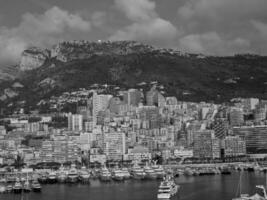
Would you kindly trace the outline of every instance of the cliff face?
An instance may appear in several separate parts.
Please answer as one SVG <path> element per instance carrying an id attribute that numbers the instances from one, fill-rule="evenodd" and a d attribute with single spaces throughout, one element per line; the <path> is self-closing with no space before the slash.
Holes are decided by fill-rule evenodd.
<path id="1" fill-rule="evenodd" d="M 34 47 L 29 49 L 28 49 L 23 52 L 21 57 L 20 66 L 20 70 L 24 71 L 31 70 L 38 68 L 43 65 L 46 61 L 46 60 L 50 58 L 50 52 L 51 51 L 42 49 Z"/>
<path id="2" fill-rule="evenodd" d="M 140 43 L 132 41 L 103 42 L 101 41 L 97 42 L 79 41 L 72 41 L 70 42 L 63 42 L 59 44 L 54 46 L 51 50 L 51 57 L 55 58 L 60 61 L 64 62 L 68 62 L 73 60 L 88 59 L 95 55 L 101 56 L 102 55 L 125 55 L 135 53 L 143 53 L 150 52 L 156 49 L 151 46 L 147 45 L 144 45 Z"/>

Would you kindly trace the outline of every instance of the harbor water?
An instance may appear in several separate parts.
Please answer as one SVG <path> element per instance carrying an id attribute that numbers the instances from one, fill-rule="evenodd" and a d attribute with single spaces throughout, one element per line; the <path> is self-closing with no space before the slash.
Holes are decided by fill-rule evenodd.
<path id="1" fill-rule="evenodd" d="M 0 194 L 0 200 L 69 200 L 125 200 L 153 200 L 157 199 L 157 192 L 160 181 L 153 180 L 139 181 L 137 180 L 129 180 L 122 182 L 116 182 L 104 183 L 97 180 L 90 180 L 90 184 L 62 184 L 42 185 L 42 192 L 40 193 L 8 194 Z M 240 178 L 240 172 L 234 172 L 230 175 L 193 176 L 181 176 L 175 179 L 175 182 L 181 186 L 180 190 L 177 196 L 176 196 L 171 199 L 190 200 L 230 200 L 238 194 L 239 194 L 238 186 Z M 255 186 L 261 184 L 266 184 L 266 174 L 262 172 L 242 172 L 242 182 L 241 187 L 242 193 L 255 194 Z"/>

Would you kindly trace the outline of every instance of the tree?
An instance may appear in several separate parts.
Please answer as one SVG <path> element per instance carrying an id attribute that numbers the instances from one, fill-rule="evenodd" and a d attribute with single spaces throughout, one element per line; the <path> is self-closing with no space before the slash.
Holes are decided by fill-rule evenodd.
<path id="1" fill-rule="evenodd" d="M 18 169 L 20 169 L 22 167 L 24 167 L 22 166 L 26 163 L 24 163 L 24 159 L 22 155 L 18 154 L 14 162 L 14 167 Z"/>

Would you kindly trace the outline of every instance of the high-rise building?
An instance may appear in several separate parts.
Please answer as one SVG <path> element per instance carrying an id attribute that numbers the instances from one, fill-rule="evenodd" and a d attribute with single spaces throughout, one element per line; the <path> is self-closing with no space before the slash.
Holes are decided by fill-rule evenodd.
<path id="1" fill-rule="evenodd" d="M 224 153 L 225 157 L 231 157 L 242 156 L 246 155 L 246 144 L 244 140 L 241 137 L 237 136 L 226 136 L 224 140 L 223 139 Z"/>
<path id="2" fill-rule="evenodd" d="M 216 137 L 220 139 L 222 139 L 226 137 L 228 132 L 229 124 L 228 120 L 227 119 L 219 118 L 217 119 L 216 119 L 212 125 L 213 128 L 212 129 L 214 130 L 215 134 Z"/>
<path id="3" fill-rule="evenodd" d="M 267 151 L 267 126 L 243 126 L 239 127 L 233 127 L 233 134 L 239 136 L 245 140 L 247 149 L 247 153 L 251 154 L 256 153 L 266 153 Z"/>
<path id="4" fill-rule="evenodd" d="M 42 142 L 42 144 L 40 156 L 41 161 L 46 162 L 59 162 L 61 163 L 69 161 L 73 162 L 74 161 L 78 159 L 78 146 L 76 142 L 72 140 L 70 140 L 67 136 L 63 135 L 61 136 L 57 136 L 52 140 L 46 140 Z"/>
<path id="5" fill-rule="evenodd" d="M 233 126 L 241 126 L 244 122 L 244 114 L 242 109 L 238 108 L 234 108 L 232 109 L 231 110 L 229 116 L 230 120 L 230 124 Z"/>
<path id="6" fill-rule="evenodd" d="M 147 106 L 149 107 L 144 107 L 139 110 L 139 118 L 144 122 L 148 123 L 149 126 L 146 128 L 152 128 L 150 129 L 159 128 L 161 125 L 161 117 L 159 113 L 159 109 L 158 108 L 154 106 L 155 107 Z"/>
<path id="7" fill-rule="evenodd" d="M 111 131 L 113 132 L 104 133 L 103 140 L 103 147 L 104 153 L 110 161 L 111 160 L 121 160 L 123 156 L 126 152 L 126 146 L 125 133 L 118 131 Z"/>
<path id="8" fill-rule="evenodd" d="M 202 131 L 198 131 L 194 132 L 193 136 L 194 138 L 193 151 L 194 157 L 201 158 L 220 158 L 220 140 L 216 138 L 213 130 L 200 130 Z"/>
<path id="9" fill-rule="evenodd" d="M 124 103 L 128 104 L 129 105 L 138 106 L 139 102 L 140 103 L 142 96 L 142 92 L 136 89 L 129 89 L 129 90 L 124 92 L 123 95 L 123 99 Z"/>
<path id="10" fill-rule="evenodd" d="M 257 98 L 248 98 L 243 100 L 244 109 L 245 113 L 249 113 L 250 112 L 256 108 L 256 105 L 260 104 L 259 103 L 259 99 Z"/>
<path id="11" fill-rule="evenodd" d="M 6 130 L 4 126 L 0 126 L 0 135 L 6 135 Z"/>
<path id="12" fill-rule="evenodd" d="M 109 105 L 109 102 L 112 97 L 112 95 L 107 95 L 101 94 L 99 95 L 95 92 L 94 91 L 93 98 L 93 122 L 95 126 L 97 123 L 97 116 L 99 111 L 103 111 L 107 109 Z"/>
<path id="13" fill-rule="evenodd" d="M 257 122 L 259 122 L 266 119 L 266 113 L 267 111 L 266 106 L 262 106 L 264 107 L 258 107 L 254 110 L 253 114 L 254 116 L 254 120 Z"/>
<path id="14" fill-rule="evenodd" d="M 146 104 L 149 106 L 157 106 L 161 107 L 166 105 L 166 101 L 164 96 L 157 90 L 155 89 L 157 88 L 153 87 L 146 93 Z"/>
<path id="15" fill-rule="evenodd" d="M 88 106 L 78 106 L 77 110 L 77 114 L 78 114 L 82 115 L 84 120 L 88 120 L 90 118 L 91 114 L 91 112 Z"/>
<path id="16" fill-rule="evenodd" d="M 82 131 L 83 129 L 83 116 L 78 114 L 69 114 L 68 117 L 68 129 L 72 131 Z"/>

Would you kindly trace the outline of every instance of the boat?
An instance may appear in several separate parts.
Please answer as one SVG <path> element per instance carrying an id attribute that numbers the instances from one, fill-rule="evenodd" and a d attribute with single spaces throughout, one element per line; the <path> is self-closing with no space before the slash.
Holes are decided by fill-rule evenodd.
<path id="1" fill-rule="evenodd" d="M 129 179 L 131 176 L 127 168 L 122 168 L 121 170 L 123 174 L 124 179 Z"/>
<path id="2" fill-rule="evenodd" d="M 0 185 L 0 194 L 3 193 L 7 192 L 6 191 L 6 187 L 4 185 Z"/>
<path id="3" fill-rule="evenodd" d="M 221 174 L 226 175 L 230 175 L 231 173 L 230 169 L 226 167 L 225 167 L 221 169 Z"/>
<path id="4" fill-rule="evenodd" d="M 262 185 L 258 185 L 255 187 L 261 190 L 262 190 L 263 194 L 263 196 L 261 196 L 261 195 L 257 193 L 251 196 L 250 196 L 247 194 L 240 194 L 240 197 L 234 198 L 231 200 L 267 200 L 266 190 L 264 186 Z"/>
<path id="5" fill-rule="evenodd" d="M 45 173 L 41 173 L 38 180 L 39 180 L 40 183 L 45 184 L 48 182 L 48 177 L 46 171 Z"/>
<path id="6" fill-rule="evenodd" d="M 20 179 L 17 179 L 13 187 L 14 194 L 15 193 L 21 193 L 22 191 L 22 185 L 20 181 L 18 180 Z"/>
<path id="7" fill-rule="evenodd" d="M 24 184 L 23 189 L 23 190 L 25 193 L 29 193 L 31 190 L 31 186 L 29 180 L 27 179 Z"/>
<path id="8" fill-rule="evenodd" d="M 123 181 L 124 179 L 124 172 L 123 171 L 119 169 L 115 169 L 112 173 L 112 178 L 116 181 Z"/>
<path id="9" fill-rule="evenodd" d="M 1 178 L 0 181 L 0 183 L 6 183 L 7 182 L 6 178 Z"/>
<path id="10" fill-rule="evenodd" d="M 47 182 L 51 184 L 53 184 L 57 182 L 57 176 L 56 172 L 53 171 L 49 173 L 47 178 Z"/>
<path id="11" fill-rule="evenodd" d="M 175 196 L 177 194 L 180 187 L 180 186 L 175 183 L 172 177 L 169 176 L 165 178 L 164 179 L 160 184 L 158 191 L 157 198 L 160 199 L 171 199 L 171 197 Z"/>
<path id="12" fill-rule="evenodd" d="M 157 165 L 156 161 L 152 162 L 154 163 L 152 166 L 152 168 L 155 172 L 157 176 L 158 179 L 162 179 L 165 175 L 165 172 L 162 166 L 163 165 Z"/>
<path id="13" fill-rule="evenodd" d="M 60 183 L 65 183 L 67 178 L 67 173 L 63 165 L 61 165 L 57 173 L 57 182 Z"/>
<path id="14" fill-rule="evenodd" d="M 10 193 L 14 190 L 13 189 L 12 185 L 7 185 L 6 188 L 6 192 Z"/>
<path id="15" fill-rule="evenodd" d="M 105 165 L 100 171 L 100 180 L 103 181 L 110 181 L 111 179 L 111 173 L 110 172 L 106 167 Z"/>
<path id="16" fill-rule="evenodd" d="M 41 192 L 42 187 L 41 186 L 39 182 L 37 181 L 39 180 L 33 180 L 32 185 L 32 190 L 35 192 Z"/>
<path id="17" fill-rule="evenodd" d="M 71 164 L 71 167 L 69 171 L 68 170 L 67 178 L 67 182 L 70 183 L 76 183 L 78 180 L 78 170 L 77 172 L 76 166 L 75 164 Z"/>
<path id="18" fill-rule="evenodd" d="M 256 188 L 262 190 L 260 191 L 264 194 L 263 195 L 262 197 L 261 195 L 257 193 L 251 196 L 247 195 L 249 194 L 244 194 L 240 193 L 242 192 L 242 173 L 240 174 L 239 185 L 239 196 L 232 199 L 233 200 L 267 200 L 267 196 L 265 187 L 262 185 L 257 185 Z M 267 179 L 266 181 L 267 184 Z M 267 176 L 265 177 L 267 178 Z"/>
<path id="19" fill-rule="evenodd" d="M 90 174 L 87 170 L 85 166 L 82 166 L 81 170 L 79 172 L 79 178 L 82 183 L 88 183 L 89 182 Z"/>
<path id="20" fill-rule="evenodd" d="M 142 168 L 136 163 L 135 163 L 131 170 L 131 174 L 134 179 L 141 180 L 145 178 L 146 174 Z"/>
<path id="21" fill-rule="evenodd" d="M 147 164 L 144 168 L 145 176 L 146 179 L 157 179 L 157 175 L 154 169 Z"/>
<path id="22" fill-rule="evenodd" d="M 184 174 L 184 175 L 189 176 L 193 176 L 194 174 L 194 172 L 191 168 L 187 167 L 186 169 L 185 167 Z"/>

